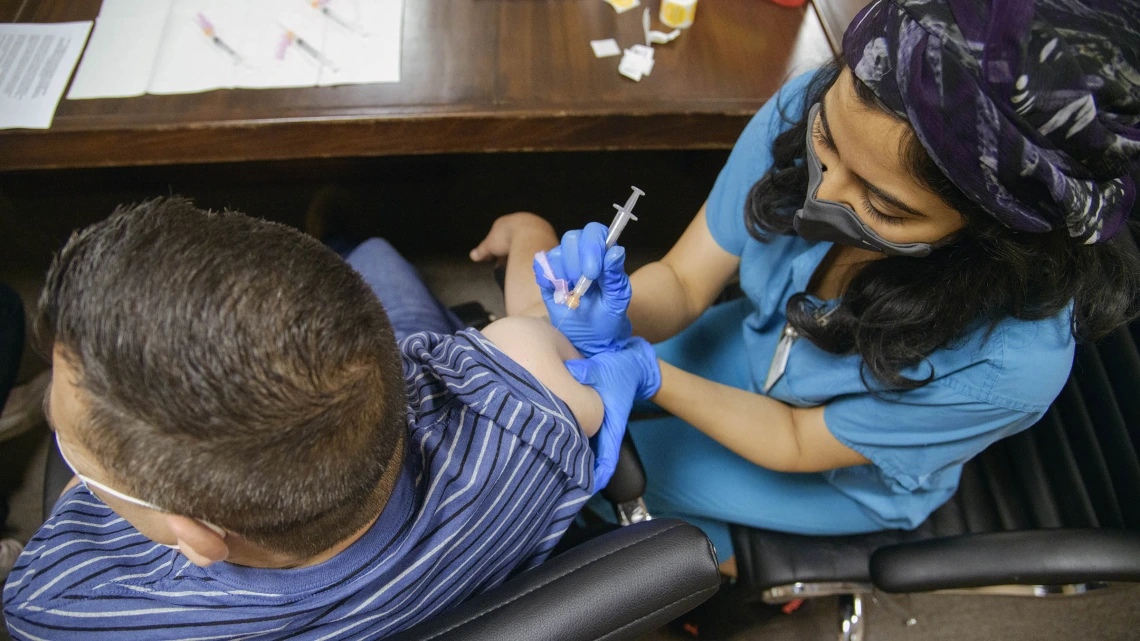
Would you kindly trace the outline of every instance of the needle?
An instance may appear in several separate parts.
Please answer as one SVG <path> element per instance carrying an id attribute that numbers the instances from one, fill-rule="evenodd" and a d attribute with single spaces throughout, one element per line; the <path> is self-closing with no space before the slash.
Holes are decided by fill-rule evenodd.
<path id="1" fill-rule="evenodd" d="M 606 249 L 613 248 L 629 220 L 637 220 L 632 211 L 639 197 L 645 195 L 643 191 L 634 186 L 632 194 L 624 205 L 613 205 L 618 212 L 608 229 L 606 240 Z M 579 279 L 576 286 L 566 299 L 566 309 L 562 317 L 555 329 L 560 330 L 561 325 L 572 310 L 576 309 L 579 305 L 581 297 L 594 282 L 582 275 Z M 547 278 L 553 280 L 553 272 L 546 261 L 545 256 L 540 257 L 536 255 L 543 267 L 544 272 L 548 272 Z"/>
<path id="2" fill-rule="evenodd" d="M 355 25 L 351 24 L 346 20 L 335 13 L 328 7 L 329 0 L 313 0 L 309 3 L 313 8 L 321 13 L 328 19 L 349 31 L 359 35 L 363 35 Z"/>
<path id="3" fill-rule="evenodd" d="M 625 205 L 612 205 L 618 212 L 608 229 L 605 245 L 607 251 L 614 246 L 629 220 L 637 220 L 637 216 L 633 216 L 632 211 L 639 197 L 645 193 L 635 186 L 631 188 L 633 192 Z M 579 305 L 581 298 L 594 282 L 582 274 L 575 287 L 570 293 L 567 299 L 567 305 L 569 309 L 576 309 Z"/>
<path id="4" fill-rule="evenodd" d="M 243 59 L 239 54 L 219 37 L 216 35 L 216 31 L 213 25 L 202 12 L 198 12 L 195 17 L 195 22 L 216 47 L 231 57 L 235 64 L 243 64 Z"/>
<path id="5" fill-rule="evenodd" d="M 337 67 L 327 57 L 305 40 L 289 28 L 278 22 L 278 24 L 284 32 L 283 36 L 279 43 L 276 56 L 279 60 L 283 58 L 287 49 L 291 45 L 295 45 L 303 52 L 316 62 L 319 66 L 326 67 L 334 73 L 338 71 Z"/>

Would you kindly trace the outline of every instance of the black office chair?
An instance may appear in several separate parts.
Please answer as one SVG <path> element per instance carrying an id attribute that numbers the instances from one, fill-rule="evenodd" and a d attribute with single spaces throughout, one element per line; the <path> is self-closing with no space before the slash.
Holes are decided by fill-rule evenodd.
<path id="1" fill-rule="evenodd" d="M 994 444 L 966 465 L 956 495 L 915 531 L 889 531 L 853 536 L 804 536 L 741 526 L 731 526 L 739 574 L 737 585 L 747 599 L 776 604 L 804 598 L 840 595 L 840 639 L 864 638 L 862 597 L 876 589 L 889 593 L 960 592 L 1035 596 L 1080 594 L 1116 582 L 1140 582 L 1140 414 L 1140 322 L 1121 328 L 1096 345 L 1079 346 L 1070 380 L 1044 417 L 1033 428 Z"/>

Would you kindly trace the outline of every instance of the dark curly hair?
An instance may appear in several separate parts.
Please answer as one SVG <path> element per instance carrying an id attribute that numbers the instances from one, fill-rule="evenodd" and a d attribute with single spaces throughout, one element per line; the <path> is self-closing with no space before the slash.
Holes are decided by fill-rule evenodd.
<path id="1" fill-rule="evenodd" d="M 1053 316 L 1073 303 L 1072 332 L 1080 340 L 1095 340 L 1140 314 L 1140 260 L 1130 233 L 1125 230 L 1109 241 L 1087 246 L 1071 239 L 1064 227 L 1043 234 L 1012 231 L 975 204 L 942 173 L 912 132 L 902 146 L 903 162 L 915 178 L 965 218 L 965 229 L 954 241 L 921 258 L 890 256 L 864 264 L 845 289 L 837 309 L 821 324 L 817 306 L 803 291 L 792 296 L 785 309 L 791 326 L 820 348 L 835 354 L 860 354 L 866 372 L 890 388 L 905 390 L 923 386 L 935 378 L 933 370 L 925 379 L 908 378 L 902 371 L 919 364 L 935 350 L 953 345 L 974 323 L 986 323 L 990 331 L 1006 317 L 1032 321 Z M 792 127 L 775 138 L 772 167 L 751 189 L 743 211 L 750 234 L 763 243 L 776 235 L 794 235 L 793 215 L 804 202 L 809 180 L 805 160 L 808 107 L 820 100 L 846 67 L 841 58 L 818 71 L 806 89 L 802 105 L 779 104 L 782 119 Z M 867 86 L 855 79 L 856 92 L 862 103 L 892 115 Z M 805 114 L 797 119 L 789 118 L 788 113 Z"/>

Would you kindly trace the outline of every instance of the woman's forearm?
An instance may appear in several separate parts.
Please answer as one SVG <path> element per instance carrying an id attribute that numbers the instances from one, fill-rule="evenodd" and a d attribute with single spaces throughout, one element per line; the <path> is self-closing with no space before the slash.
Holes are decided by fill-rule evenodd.
<path id="1" fill-rule="evenodd" d="M 802 471 L 796 468 L 801 455 L 792 407 L 765 396 L 711 381 L 681 370 L 660 360 L 662 383 L 660 390 L 652 400 L 667 411 L 685 421 L 744 458 L 760 466 L 779 471 Z"/>
<path id="2" fill-rule="evenodd" d="M 760 394 L 718 383 L 686 372 L 660 360 L 662 386 L 652 400 L 664 409 L 680 418 L 737 454 L 755 464 L 772 470 L 786 472 L 815 472 L 869 463 L 868 459 L 838 440 L 829 430 L 824 419 L 824 407 L 797 408 Z"/>

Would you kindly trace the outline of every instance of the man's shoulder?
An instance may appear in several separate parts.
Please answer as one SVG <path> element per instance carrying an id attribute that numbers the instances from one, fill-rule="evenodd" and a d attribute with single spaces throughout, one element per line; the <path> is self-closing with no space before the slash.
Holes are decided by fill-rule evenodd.
<path id="1" fill-rule="evenodd" d="M 499 407 L 505 398 L 511 397 L 549 415 L 551 419 L 577 425 L 566 404 L 529 372 L 505 354 L 476 329 L 466 329 L 451 335 L 422 332 L 407 337 L 401 346 L 410 410 L 419 421 L 434 416 L 446 406 L 460 405 L 479 414 L 491 413 L 500 418 Z"/>
<path id="2" fill-rule="evenodd" d="M 457 439 L 476 434 L 487 434 L 499 439 L 517 440 L 541 456 L 555 463 L 574 485 L 589 487 L 593 453 L 569 407 L 528 371 L 505 354 L 477 330 L 467 329 L 450 336 L 424 332 L 408 336 L 401 345 L 408 396 L 409 430 L 413 440 L 450 444 Z"/>
<path id="3" fill-rule="evenodd" d="M 29 542 L 5 584 L 3 595 L 5 616 L 9 625 L 17 629 L 22 621 L 43 624 L 44 620 L 55 618 L 61 604 L 69 604 L 68 610 L 85 609 L 77 601 L 96 602 L 90 598 L 96 594 L 129 597 L 119 580 L 125 577 L 150 574 L 170 564 L 171 550 L 151 541 L 80 485 L 67 491 L 57 503 L 51 515 Z M 76 638 L 64 635 L 68 628 L 64 626 L 57 638 Z"/>
<path id="4" fill-rule="evenodd" d="M 78 563 L 89 562 L 93 565 L 126 552 L 133 552 L 135 548 L 165 548 L 152 542 L 80 484 L 64 493 L 57 502 L 51 514 L 25 547 L 5 587 L 5 599 L 12 595 L 11 588 L 32 580 L 42 580 L 47 573 L 73 571 Z"/>
<path id="5" fill-rule="evenodd" d="M 158 551 L 169 549 L 151 541 L 81 485 L 70 489 L 61 496 L 49 517 L 25 547 L 5 586 L 5 601 L 23 591 L 20 586 L 33 581 L 43 581 L 48 574 L 75 572 L 76 564 L 85 563 L 98 567 L 104 561 L 109 562 L 123 554 L 154 547 Z"/>

